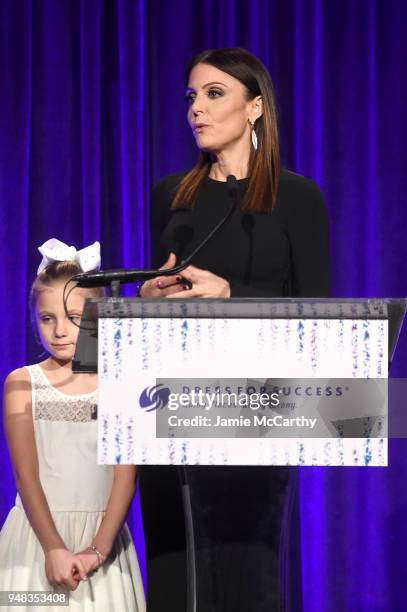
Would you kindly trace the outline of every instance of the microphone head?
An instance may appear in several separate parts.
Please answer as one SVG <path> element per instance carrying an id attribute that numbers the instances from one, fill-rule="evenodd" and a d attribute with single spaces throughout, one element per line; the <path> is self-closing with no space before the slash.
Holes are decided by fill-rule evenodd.
<path id="1" fill-rule="evenodd" d="M 234 203 L 234 207 L 236 208 L 237 207 L 239 198 L 238 197 L 238 185 L 236 177 L 234 175 L 230 174 L 231 175 L 228 175 L 226 180 L 229 197 L 231 198 Z"/>
<path id="2" fill-rule="evenodd" d="M 229 175 L 228 175 L 226 180 L 228 189 L 231 191 L 232 190 L 236 190 L 237 188 L 237 180 L 235 176 L 231 174 Z"/>

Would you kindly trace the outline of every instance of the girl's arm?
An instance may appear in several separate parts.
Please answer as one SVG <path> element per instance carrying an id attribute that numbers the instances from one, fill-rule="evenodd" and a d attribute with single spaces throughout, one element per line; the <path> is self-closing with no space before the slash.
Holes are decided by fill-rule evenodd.
<path id="1" fill-rule="evenodd" d="M 108 502 L 105 515 L 93 540 L 92 543 L 103 556 L 102 562 L 107 558 L 114 544 L 117 535 L 124 521 L 135 492 L 136 472 L 136 467 L 132 465 L 115 465 L 112 489 Z M 90 549 L 87 549 L 78 555 L 82 562 L 87 572 L 91 570 L 95 569 L 100 565 L 98 555 Z"/>
<path id="2" fill-rule="evenodd" d="M 80 579 L 86 579 L 86 575 L 80 561 L 66 547 L 55 526 L 39 477 L 39 470 L 32 414 L 31 385 L 29 374 L 24 367 L 11 373 L 6 379 L 4 386 L 4 425 L 15 478 L 16 486 L 21 498 L 29 521 L 43 549 L 45 557 L 47 578 L 52 582 L 65 585 L 72 589 L 76 588 Z M 77 570 L 77 579 L 72 576 L 75 566 Z"/>

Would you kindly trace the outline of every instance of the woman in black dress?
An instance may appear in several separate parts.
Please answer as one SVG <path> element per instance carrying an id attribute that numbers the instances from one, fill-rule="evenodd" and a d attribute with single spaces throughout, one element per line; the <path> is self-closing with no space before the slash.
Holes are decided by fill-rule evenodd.
<path id="1" fill-rule="evenodd" d="M 233 48 L 205 51 L 194 59 L 187 72 L 188 120 L 201 153 L 196 166 L 188 172 L 171 175 L 161 180 L 153 190 L 151 207 L 155 264 L 171 267 L 192 252 L 230 208 L 230 195 L 226 180 L 229 174 L 236 177 L 240 205 L 229 220 L 180 275 L 155 279 L 144 284 L 140 290 L 141 297 L 325 297 L 329 295 L 328 222 L 322 194 L 313 181 L 280 168 L 277 122 L 272 83 L 268 72 L 260 61 L 244 49 Z M 262 467 L 188 468 L 193 508 L 197 551 L 197 612 L 257 612 L 277 610 L 301 610 L 299 536 L 296 494 L 296 470 L 292 468 Z M 170 468 L 152 468 L 141 473 L 141 494 L 148 560 L 148 609 L 183 612 L 185 608 L 185 558 L 182 508 L 176 472 Z"/>

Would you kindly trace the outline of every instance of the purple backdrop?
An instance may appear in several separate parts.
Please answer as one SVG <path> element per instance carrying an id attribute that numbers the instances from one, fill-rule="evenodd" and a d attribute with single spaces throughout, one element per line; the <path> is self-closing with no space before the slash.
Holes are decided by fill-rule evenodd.
<path id="1" fill-rule="evenodd" d="M 315 179 L 324 191 L 330 212 L 332 267 L 335 294 L 345 296 L 406 296 L 407 260 L 404 246 L 407 211 L 404 201 L 407 185 L 407 121 L 405 112 L 407 61 L 407 4 L 402 0 L 149 0 L 2 0 L 0 7 L 0 256 L 2 336 L 1 378 L 16 367 L 37 360 L 40 350 L 33 342 L 27 311 L 27 290 L 40 260 L 35 248 L 51 236 L 79 246 L 101 239 L 104 267 L 147 265 L 149 256 L 148 206 L 151 184 L 166 173 L 190 167 L 197 155 L 185 120 L 184 69 L 191 56 L 204 48 L 241 45 L 258 55 L 270 69 L 279 103 L 283 161 L 288 167 Z M 407 567 L 404 562 L 406 489 L 405 443 L 392 441 L 389 469 L 301 469 L 301 499 L 304 599 L 306 612 L 316 610 L 373 612 L 404 609 Z M 4 441 L 1 437 L 0 525 L 12 503 L 15 492 Z M 403 334 L 392 375 L 406 376 L 407 341 Z M 141 547 L 137 505 L 130 518 Z"/>

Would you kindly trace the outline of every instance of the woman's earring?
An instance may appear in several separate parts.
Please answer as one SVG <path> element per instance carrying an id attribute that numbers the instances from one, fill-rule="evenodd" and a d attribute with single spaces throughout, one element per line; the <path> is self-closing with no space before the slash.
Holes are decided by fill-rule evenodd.
<path id="1" fill-rule="evenodd" d="M 254 122 L 253 122 L 249 120 L 249 122 L 251 126 L 251 138 L 253 147 L 257 152 L 258 146 L 258 142 L 257 135 L 254 128 Z"/>

